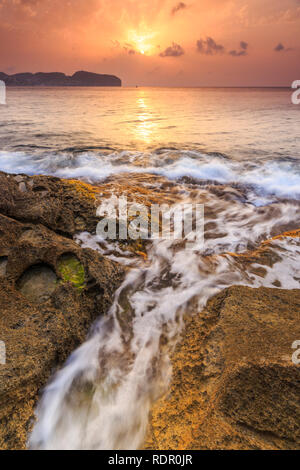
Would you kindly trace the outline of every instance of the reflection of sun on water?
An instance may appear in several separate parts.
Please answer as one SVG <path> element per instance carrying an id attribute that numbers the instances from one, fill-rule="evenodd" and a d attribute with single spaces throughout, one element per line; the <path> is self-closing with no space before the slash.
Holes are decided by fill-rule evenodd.
<path id="1" fill-rule="evenodd" d="M 137 98 L 137 106 L 138 108 L 137 113 L 138 113 L 137 117 L 138 123 L 136 129 L 136 135 L 137 139 L 142 140 L 149 145 L 152 141 L 152 136 L 155 129 L 156 125 L 153 119 L 152 113 L 143 92 L 140 92 Z"/>

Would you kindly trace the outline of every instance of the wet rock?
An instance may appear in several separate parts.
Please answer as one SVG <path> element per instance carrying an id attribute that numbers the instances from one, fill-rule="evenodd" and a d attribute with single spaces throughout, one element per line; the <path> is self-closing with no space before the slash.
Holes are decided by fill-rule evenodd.
<path id="1" fill-rule="evenodd" d="M 18 175 L 14 177 L 14 180 L 18 183 L 19 183 L 23 182 L 24 178 L 24 176 L 20 175 Z"/>
<path id="2" fill-rule="evenodd" d="M 95 218 L 95 196 L 93 190 L 86 185 L 39 177 L 33 177 L 34 185 L 48 187 L 49 196 L 44 200 L 40 198 L 39 193 L 30 189 L 25 193 L 20 193 L 17 182 L 0 172 L 0 340 L 6 342 L 6 365 L 0 365 L 0 449 L 25 449 L 28 433 L 32 425 L 33 411 L 39 392 L 46 384 L 48 379 L 62 364 L 76 347 L 84 341 L 90 327 L 94 320 L 108 311 L 114 293 L 124 276 L 123 268 L 92 250 L 82 248 L 71 239 L 75 228 L 75 218 L 80 216 L 91 229 Z"/>
<path id="3" fill-rule="evenodd" d="M 173 375 L 171 387 L 167 395 L 159 400 L 152 409 L 146 448 L 158 449 L 300 449 L 300 391 L 299 366 L 292 362 L 292 344 L 296 339 L 300 339 L 300 290 L 289 291 L 276 289 L 263 288 L 255 289 L 239 286 L 229 288 L 210 300 L 204 311 L 186 320 L 186 328 L 182 339 L 172 355 Z"/>
<path id="4" fill-rule="evenodd" d="M 77 231 L 84 231 L 86 226 L 85 221 L 82 217 L 76 217 L 74 221 L 75 223 L 75 227 Z"/>
<path id="5" fill-rule="evenodd" d="M 85 287 L 85 273 L 84 268 L 76 256 L 71 253 L 66 253 L 61 256 L 58 261 L 58 270 L 60 273 L 63 281 L 69 282 L 75 287 L 80 290 Z"/>
<path id="6" fill-rule="evenodd" d="M 66 180 L 60 180 L 59 178 L 43 176 L 35 176 L 30 179 L 30 183 L 27 188 L 24 181 L 27 177 L 22 175 L 18 175 L 8 179 L 6 173 L 0 172 L 0 213 L 17 220 L 24 222 L 32 222 L 38 224 L 42 224 L 55 231 L 71 237 L 77 232 L 85 230 L 90 232 L 94 232 L 99 220 L 96 216 L 96 208 L 101 203 L 98 197 L 99 189 L 87 184 L 76 181 Z"/>
<path id="7" fill-rule="evenodd" d="M 24 182 L 20 182 L 18 188 L 19 186 L 19 191 L 24 193 L 25 192 L 27 191 L 26 184 Z"/>
<path id="8" fill-rule="evenodd" d="M 17 287 L 20 292 L 27 298 L 32 301 L 39 303 L 45 302 L 50 296 L 56 287 L 57 277 L 54 271 L 49 267 L 45 265 L 40 264 L 29 268 L 24 272 L 20 278 L 17 283 Z"/>

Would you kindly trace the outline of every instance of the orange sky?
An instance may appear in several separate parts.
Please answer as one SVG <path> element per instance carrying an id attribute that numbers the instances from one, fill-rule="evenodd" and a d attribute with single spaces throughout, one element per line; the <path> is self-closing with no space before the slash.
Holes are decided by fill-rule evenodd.
<path id="1" fill-rule="evenodd" d="M 202 86 L 269 86 L 290 86 L 293 80 L 300 79 L 300 0 L 188 0 L 184 1 L 168 0 L 0 0 L 0 72 L 13 73 L 24 71 L 62 71 L 69 74 L 81 69 L 102 73 L 113 73 L 122 78 L 124 85 Z"/>

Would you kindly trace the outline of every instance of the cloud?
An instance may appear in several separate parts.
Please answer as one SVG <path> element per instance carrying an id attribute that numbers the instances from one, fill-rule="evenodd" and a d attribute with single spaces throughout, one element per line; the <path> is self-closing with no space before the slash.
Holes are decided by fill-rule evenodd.
<path id="1" fill-rule="evenodd" d="M 111 40 L 111 42 L 113 46 L 114 49 L 118 49 L 123 50 L 130 55 L 134 55 L 138 53 L 130 43 L 126 43 L 122 44 L 117 40 Z"/>
<path id="2" fill-rule="evenodd" d="M 187 8 L 187 5 L 185 3 L 181 2 L 180 2 L 172 8 L 171 13 L 173 15 L 174 15 L 181 10 L 183 10 Z"/>
<path id="3" fill-rule="evenodd" d="M 234 57 L 238 57 L 247 55 L 247 52 L 244 50 L 241 51 L 231 50 L 228 54 Z"/>
<path id="4" fill-rule="evenodd" d="M 241 49 L 246 50 L 248 49 L 248 43 L 244 41 L 241 41 L 240 44 Z"/>
<path id="5" fill-rule="evenodd" d="M 123 48 L 129 55 L 133 55 L 137 52 L 132 45 L 133 44 L 128 43 L 124 43 L 126 44 L 123 47 Z"/>
<path id="6" fill-rule="evenodd" d="M 248 47 L 248 43 L 244 41 L 241 41 L 240 44 L 240 50 L 230 50 L 228 54 L 234 57 L 237 57 L 246 56 L 248 52 L 247 53 Z"/>
<path id="7" fill-rule="evenodd" d="M 211 37 L 207 37 L 206 40 L 202 39 L 198 40 L 196 44 L 198 53 L 207 55 L 211 55 L 224 54 L 226 51 L 224 46 L 220 44 L 217 44 L 215 40 Z M 248 47 L 249 47 L 248 43 L 244 41 L 240 41 L 240 50 L 231 50 L 227 53 L 234 57 L 239 57 L 248 55 Z"/>
<path id="8" fill-rule="evenodd" d="M 216 43 L 211 37 L 207 37 L 206 40 L 202 39 L 198 40 L 196 44 L 197 48 L 197 51 L 202 54 L 208 55 L 223 54 L 225 50 L 224 46 Z"/>
<path id="9" fill-rule="evenodd" d="M 278 43 L 278 44 L 274 49 L 275 52 L 288 52 L 294 50 L 291 48 L 286 48 L 282 43 Z"/>
<path id="10" fill-rule="evenodd" d="M 281 43 L 279 43 L 274 49 L 274 51 L 279 52 L 285 50 L 285 48 L 283 44 Z"/>
<path id="11" fill-rule="evenodd" d="M 162 57 L 178 57 L 184 55 L 184 50 L 180 45 L 173 42 L 172 45 L 172 46 L 167 47 L 163 52 L 159 54 Z"/>

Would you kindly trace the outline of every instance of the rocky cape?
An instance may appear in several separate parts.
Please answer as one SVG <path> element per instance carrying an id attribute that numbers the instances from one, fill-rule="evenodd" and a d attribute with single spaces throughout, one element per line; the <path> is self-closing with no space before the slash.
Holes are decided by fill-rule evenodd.
<path id="1" fill-rule="evenodd" d="M 30 73 L 19 73 L 12 75 L 8 75 L 0 71 L 0 80 L 4 81 L 7 86 L 44 86 L 48 87 L 55 86 L 92 86 L 99 87 L 104 86 L 113 87 L 118 86 L 118 87 L 122 86 L 121 79 L 113 75 L 100 74 L 83 71 L 77 71 L 72 76 L 68 76 L 63 73 L 58 72 L 46 73 L 39 72 L 34 74 Z"/>

